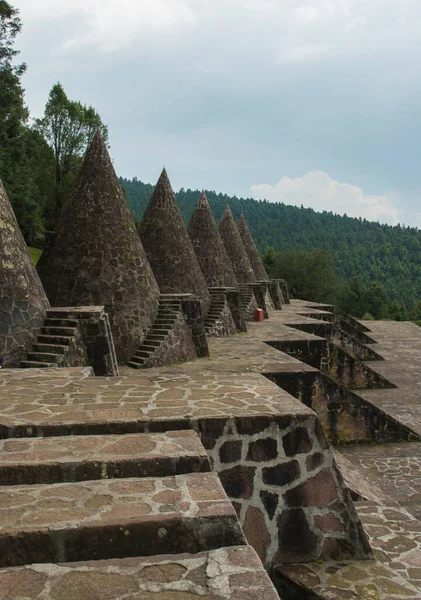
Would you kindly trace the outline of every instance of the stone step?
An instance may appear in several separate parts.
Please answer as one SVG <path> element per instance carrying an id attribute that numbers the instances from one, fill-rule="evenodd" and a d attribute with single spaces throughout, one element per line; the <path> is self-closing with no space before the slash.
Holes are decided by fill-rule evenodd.
<path id="1" fill-rule="evenodd" d="M 68 350 L 68 346 L 66 345 L 51 344 L 43 343 L 35 343 L 33 346 L 33 352 L 43 352 L 56 354 L 60 354 L 64 355 Z"/>
<path id="2" fill-rule="evenodd" d="M 29 352 L 27 355 L 27 360 L 32 361 L 48 363 L 55 363 L 60 364 L 64 359 L 64 354 L 59 354 L 47 352 Z"/>
<path id="3" fill-rule="evenodd" d="M 135 362 L 132 358 L 131 360 L 127 362 L 127 366 L 134 369 L 139 369 L 143 368 L 143 361 L 142 363 L 138 362 Z"/>
<path id="4" fill-rule="evenodd" d="M 158 327 L 154 325 L 152 329 L 151 330 L 151 334 L 165 335 L 166 337 L 171 330 L 172 329 L 162 327 Z"/>
<path id="5" fill-rule="evenodd" d="M 148 344 L 145 341 L 145 343 L 141 345 L 138 349 L 138 351 L 143 351 L 147 352 L 152 353 L 156 351 L 157 346 Z"/>
<path id="6" fill-rule="evenodd" d="M 145 340 L 145 344 L 151 346 L 156 346 L 156 347 L 161 345 L 161 340 L 162 342 L 165 338 L 164 336 L 160 336 L 160 339 L 155 339 L 157 338 L 150 336 L 152 335 L 148 335 L 148 336 Z"/>
<path id="7" fill-rule="evenodd" d="M 30 565 L 26 567 L 14 567 L 0 570 L 0 588 L 7 590 L 7 599 L 14 600 L 25 598 L 47 598 L 75 600 L 97 600 L 101 598 L 105 600 L 211 600 L 249 600 L 253 598 L 257 600 L 280 600 L 268 575 L 264 570 L 258 557 L 250 545 L 228 547 L 189 555 L 183 553 L 170 556 L 155 556 L 147 558 L 123 558 L 110 560 L 60 564 Z M 220 590 L 222 581 L 223 596 L 211 594 L 209 590 Z M 178 552 L 183 552 L 182 541 Z"/>
<path id="8" fill-rule="evenodd" d="M 145 357 L 139 356 L 136 355 L 131 358 L 131 362 L 136 364 L 137 367 L 142 367 L 153 355 L 154 354 L 149 354 L 149 355 Z"/>
<path id="9" fill-rule="evenodd" d="M 175 323 L 177 319 L 175 317 L 173 318 L 162 318 L 156 319 L 154 325 L 159 325 L 164 326 L 166 325 L 171 326 Z"/>
<path id="10" fill-rule="evenodd" d="M 74 339 L 74 336 L 68 335 L 52 335 L 40 334 L 37 338 L 38 343 L 45 344 L 61 345 L 66 346 L 70 345 Z"/>
<path id="11" fill-rule="evenodd" d="M 194 553 L 226 546 L 243 545 L 245 540 L 234 509 L 227 497 L 216 473 L 206 472 L 158 478 L 130 478 L 122 480 L 111 479 L 49 485 L 0 486 L 0 568 L 33 563 L 68 562 L 175 553 L 179 552 Z"/>
<path id="12" fill-rule="evenodd" d="M 46 368 L 57 367 L 57 363 L 50 363 L 37 361 L 25 360 L 26 361 L 21 361 L 21 364 L 22 368 Z"/>
<path id="13" fill-rule="evenodd" d="M 48 317 L 44 319 L 44 324 L 45 326 L 49 326 L 68 327 L 77 328 L 78 326 L 79 321 L 76 319 L 57 318 Z"/>
<path id="14" fill-rule="evenodd" d="M 161 477 L 186 473 L 211 471 L 209 459 L 196 433 L 190 429 L 164 433 L 146 434 L 148 433 L 119 435 L 69 436 L 0 440 L 0 486 L 73 482 L 100 479 L 144 477 Z"/>
<path id="15" fill-rule="evenodd" d="M 42 334 L 51 335 L 65 336 L 69 336 L 73 337 L 76 335 L 77 329 L 72 327 L 47 326 L 43 326 L 41 329 Z"/>
<path id="16" fill-rule="evenodd" d="M 135 356 L 132 358 L 140 358 L 145 359 L 150 357 L 154 354 L 154 350 L 143 350 L 143 349 L 137 351 Z"/>

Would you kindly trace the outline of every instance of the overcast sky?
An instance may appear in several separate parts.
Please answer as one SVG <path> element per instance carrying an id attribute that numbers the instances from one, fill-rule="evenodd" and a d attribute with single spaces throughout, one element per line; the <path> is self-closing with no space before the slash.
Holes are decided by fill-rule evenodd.
<path id="1" fill-rule="evenodd" d="M 175 188 L 200 188 L 312 207 L 387 222 L 421 226 L 421 183 L 419 178 L 421 155 L 421 1 L 411 0 L 9 0 L 20 10 L 24 28 L 16 43 L 29 67 L 24 79 L 27 102 L 33 116 L 41 116 L 49 90 L 59 80 L 70 98 L 94 106 L 109 128 L 112 155 L 118 175 L 155 183 L 164 164 Z"/>

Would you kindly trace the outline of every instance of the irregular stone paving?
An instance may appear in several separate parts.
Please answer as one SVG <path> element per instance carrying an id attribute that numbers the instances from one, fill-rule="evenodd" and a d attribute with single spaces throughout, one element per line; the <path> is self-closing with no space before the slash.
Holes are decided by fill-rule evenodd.
<path id="1" fill-rule="evenodd" d="M 421 329 L 416 323 L 385 321 L 368 321 L 363 323 L 370 328 L 370 336 L 376 340 L 375 348 L 386 360 L 369 364 L 373 369 L 393 382 L 398 387 L 394 389 L 382 390 L 380 394 L 378 390 L 361 390 L 361 396 L 368 400 L 420 434 L 421 434 L 421 408 L 420 397 L 421 373 L 419 366 L 421 359 Z"/>
<path id="2" fill-rule="evenodd" d="M 0 486 L 0 566 L 11 566 L 36 562 L 52 562 L 101 559 L 110 557 L 141 556 L 180 551 L 180 543 L 185 551 L 195 552 L 244 543 L 244 538 L 233 507 L 226 496 L 216 473 L 194 473 L 172 477 L 91 481 L 87 482 L 49 485 Z"/>
<path id="3" fill-rule="evenodd" d="M 191 555 L 187 554 L 156 556 L 148 559 L 142 558 L 130 558 L 54 565 L 48 564 L 40 564 L 0 570 L 0 590 L 7 600 L 35 599 L 40 600 L 220 600 L 278 600 L 278 597 L 256 554 L 250 546 L 234 546 Z"/>
<path id="4" fill-rule="evenodd" d="M 398 502 L 417 518 L 421 520 L 421 443 L 405 443 L 381 445 L 371 445 L 360 447 L 341 448 L 340 452 L 361 474 L 365 478 L 370 480 L 374 485 L 382 490 L 383 495 Z"/>
<path id="5" fill-rule="evenodd" d="M 390 502 L 387 506 L 371 502 L 358 502 L 357 509 L 372 544 L 375 560 L 340 562 L 329 561 L 304 565 L 290 565 L 279 567 L 277 571 L 291 579 L 304 588 L 318 594 L 317 598 L 326 600 L 421 600 L 421 523 L 397 503 Z"/>
<path id="6" fill-rule="evenodd" d="M 260 375 L 244 374 L 237 378 L 214 374 L 176 377 L 166 375 L 108 378 L 89 378 L 79 381 L 64 380 L 52 390 L 49 382 L 41 383 L 34 388 L 32 381 L 24 380 L 0 389 L 0 437 L 8 437 L 18 434 L 28 436 L 43 432 L 49 435 L 65 433 L 66 429 L 75 434 L 85 426 L 86 433 L 95 426 L 98 433 L 111 432 L 110 426 L 131 424 L 135 431 L 144 431 L 152 421 L 173 421 L 178 418 L 186 423 L 195 419 L 218 417 L 238 417 L 247 418 L 259 415 L 270 415 L 313 414 L 310 410 L 294 398 Z"/>
<path id="7" fill-rule="evenodd" d="M 11 439 L 0 441 L 0 485 L 16 485 L 30 483 L 52 483 L 111 478 L 173 475 L 191 472 L 211 471 L 208 456 L 195 432 L 188 430 L 153 434 L 146 434 L 79 436 L 64 436 L 57 438 L 37 438 Z"/>

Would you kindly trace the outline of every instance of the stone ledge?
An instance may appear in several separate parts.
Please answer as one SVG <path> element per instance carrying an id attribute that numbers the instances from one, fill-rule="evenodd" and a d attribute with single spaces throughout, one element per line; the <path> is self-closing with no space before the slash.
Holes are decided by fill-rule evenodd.
<path id="1" fill-rule="evenodd" d="M 46 485 L 0 487 L 0 566 L 5 567 L 40 562 L 63 562 L 152 555 L 185 551 L 192 553 L 246 543 L 234 510 L 215 473 L 194 473 L 172 477 L 95 481 Z"/>
<path id="2" fill-rule="evenodd" d="M 208 457 L 196 433 L 192 431 L 187 430 L 156 434 L 141 434 L 94 436 L 67 436 L 44 438 L 11 439 L 0 441 L 0 485 L 40 484 L 117 478 L 169 476 L 193 472 L 211 471 Z"/>
<path id="3" fill-rule="evenodd" d="M 250 546 L 234 546 L 191 555 L 187 554 L 154 556 L 149 559 L 132 558 L 61 564 L 37 564 L 0 570 L 0 589 L 7 594 L 8 600 L 19 600 L 24 597 L 51 598 L 58 600 L 254 600 L 280 600 L 267 574 L 264 570 L 256 554 Z"/>

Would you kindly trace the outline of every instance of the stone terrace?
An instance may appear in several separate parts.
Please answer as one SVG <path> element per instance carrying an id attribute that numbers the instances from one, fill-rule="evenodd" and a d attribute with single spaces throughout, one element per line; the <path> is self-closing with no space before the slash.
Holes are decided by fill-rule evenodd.
<path id="1" fill-rule="evenodd" d="M 0 564 L 8 569 L 0 570 L 0 592 L 11 598 L 85 598 L 89 581 L 94 582 L 90 598 L 129 598 L 147 600 L 243 599 L 275 597 L 268 579 L 251 548 L 245 542 L 226 492 L 234 505 L 247 538 L 266 565 L 284 564 L 279 571 L 309 591 L 301 598 L 359 598 L 363 599 L 416 598 L 421 524 L 416 518 L 418 497 L 408 489 L 407 511 L 395 503 L 403 498 L 381 484 L 381 467 L 374 485 L 378 492 L 370 502 L 357 502 L 358 513 L 370 537 L 376 559 L 354 561 L 353 557 L 371 558 L 357 515 L 314 412 L 262 374 L 315 374 L 318 370 L 264 342 L 322 339 L 290 325 L 318 326 L 325 312 L 316 305 L 294 301 L 262 323 L 250 323 L 247 334 L 209 340 L 210 357 L 178 365 L 137 371 L 126 368 L 120 378 L 92 378 L 90 368 L 0 372 L 0 477 Z M 408 379 L 411 373 L 394 367 L 394 360 L 409 361 L 409 343 L 414 366 L 421 355 L 421 333 L 402 324 L 369 322 L 374 337 L 380 342 L 371 346 L 387 360 L 370 363 L 370 367 L 400 387 L 391 389 L 357 390 L 360 396 L 413 429 L 417 429 L 417 386 Z M 366 445 L 347 450 L 342 465 L 346 481 L 353 481 L 355 495 L 363 498 L 373 472 L 373 448 L 385 449 L 395 447 Z M 407 447 L 416 457 L 419 444 L 397 444 L 393 455 L 406 463 L 400 476 L 412 476 L 416 467 L 409 450 L 403 459 L 399 454 Z M 101 559 L 91 563 L 64 564 L 58 567 L 49 563 Z M 289 598 L 292 591 L 279 582 L 281 598 Z M 388 326 L 395 334 L 389 348 L 385 342 Z M 405 412 L 404 397 L 410 398 L 410 413 Z M 172 556 L 144 557 L 151 554 L 176 553 Z M 310 561 L 305 567 L 287 563 Z M 17 567 L 38 561 L 46 564 Z M 318 315 L 317 320 L 299 313 Z"/>

